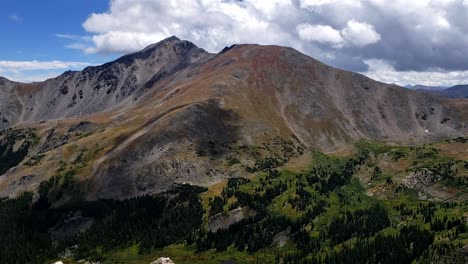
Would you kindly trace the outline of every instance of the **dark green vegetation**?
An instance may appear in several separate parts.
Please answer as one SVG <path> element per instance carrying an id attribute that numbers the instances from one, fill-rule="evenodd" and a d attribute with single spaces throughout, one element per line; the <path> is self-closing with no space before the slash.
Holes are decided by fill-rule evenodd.
<path id="1" fill-rule="evenodd" d="M 22 162 L 28 153 L 30 147 L 36 144 L 38 139 L 34 133 L 33 129 L 8 129 L 0 131 L 0 175 Z"/>
<path id="2" fill-rule="evenodd" d="M 360 142 L 354 155 L 347 157 L 335 157 L 313 152 L 313 165 L 306 171 L 296 172 L 274 169 L 274 163 L 268 162 L 268 166 L 257 166 L 258 174 L 253 179 L 231 178 L 217 192 L 194 186 L 178 185 L 166 193 L 121 201 L 105 200 L 86 202 L 79 199 L 79 191 L 75 195 L 75 199 L 61 201 L 64 193 L 74 192 L 76 184 L 73 171 L 64 168 L 57 177 L 41 184 L 38 201 L 32 202 L 32 195 L 27 193 L 16 199 L 0 202 L 0 243 L 6 246 L 0 247 L 1 263 L 46 263 L 55 259 L 68 248 L 73 254 L 64 263 L 73 263 L 81 259 L 101 260 L 105 263 L 147 263 L 161 256 L 169 256 L 177 263 L 218 263 L 231 260 L 237 263 L 466 263 L 467 259 L 462 247 L 468 243 L 468 226 L 466 222 L 468 207 L 464 190 L 466 175 L 462 168 L 466 163 L 442 155 L 443 149 L 436 146 L 406 147 L 395 147 L 369 142 Z M 451 188 L 456 195 L 449 199 L 435 198 L 431 201 L 419 199 L 417 193 L 429 190 L 405 186 L 406 176 L 423 169 L 429 171 L 428 175 L 438 175 L 436 185 Z M 203 219 L 229 218 L 229 214 L 241 208 L 255 213 L 247 215 L 241 220 L 217 229 L 210 229 L 211 222 Z M 83 222 L 93 220 L 93 225 L 81 233 L 73 232 L 58 237 L 56 230 L 74 217 Z M 388 169 L 400 161 L 410 165 L 396 172 Z M 379 195 L 369 195 L 379 189 Z"/>
<path id="3" fill-rule="evenodd" d="M 3 200 L 0 204 L 0 229 L 2 236 L 0 236 L 0 258 L 2 263 L 46 263 L 50 260 L 55 258 L 68 247 L 79 246 L 74 252 L 76 258 L 89 258 L 95 260 L 101 260 L 105 257 L 101 253 L 117 248 L 125 248 L 137 243 L 142 254 L 156 248 L 160 248 L 174 243 L 193 239 L 194 232 L 201 226 L 203 210 L 198 195 L 206 189 L 185 185 L 175 186 L 172 190 L 157 196 L 148 196 L 121 201 L 109 200 L 103 200 L 92 202 L 79 202 L 58 208 L 51 208 L 47 196 L 47 184 L 43 184 L 38 202 L 32 203 L 32 193 L 26 193 L 17 199 Z M 94 225 L 85 232 L 58 238 L 51 235 L 51 229 L 55 226 L 59 226 L 79 212 L 81 219 L 94 219 Z"/>

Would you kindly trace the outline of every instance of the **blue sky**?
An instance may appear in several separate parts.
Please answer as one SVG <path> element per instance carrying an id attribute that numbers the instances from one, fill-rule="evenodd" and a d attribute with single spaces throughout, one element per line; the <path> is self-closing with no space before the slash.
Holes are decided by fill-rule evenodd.
<path id="1" fill-rule="evenodd" d="M 102 12 L 106 10 L 109 4 L 106 0 L 42 0 L 38 1 L 32 0 L 0 0 L 0 32 L 4 32 L 1 43 L 0 56 L 0 60 L 54 60 L 58 59 L 63 60 L 77 61 L 84 60 L 99 60 L 99 57 L 87 55 L 77 50 L 63 49 L 67 41 L 56 36 L 58 34 L 83 35 L 87 34 L 82 25 L 82 24 L 92 12 Z"/>
<path id="2" fill-rule="evenodd" d="M 468 0 L 267 0 L 0 0 L 0 75 L 13 80 L 26 82 L 43 80 L 58 75 L 67 69 L 77 69 L 110 61 L 123 54 L 139 50 L 151 44 L 173 35 L 192 42 L 210 52 L 217 52 L 226 46 L 238 43 L 251 43 L 289 46 L 332 66 L 361 73 L 379 81 L 404 85 L 408 84 L 436 85 L 449 86 L 468 82 Z"/>
<path id="3" fill-rule="evenodd" d="M 60 61 L 65 62 L 80 62 L 94 64 L 104 63 L 117 55 L 87 54 L 78 49 L 67 48 L 71 40 L 56 35 L 69 35 L 84 36 L 88 35 L 81 24 L 94 12 L 105 12 L 109 5 L 108 1 L 98 0 L 0 0 L 0 30 L 2 37 L 0 43 L 0 61 L 23 62 L 37 61 L 42 62 Z M 49 77 L 60 73 L 70 68 L 75 69 L 83 68 L 79 66 L 53 69 L 24 71 L 22 68 L 10 67 L 7 71 L 0 74 L 21 81 L 41 80 L 44 76 Z"/>

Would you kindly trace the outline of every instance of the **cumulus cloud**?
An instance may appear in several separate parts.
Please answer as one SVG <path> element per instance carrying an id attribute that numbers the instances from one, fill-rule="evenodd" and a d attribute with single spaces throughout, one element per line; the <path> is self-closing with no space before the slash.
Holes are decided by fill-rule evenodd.
<path id="1" fill-rule="evenodd" d="M 317 25 L 303 24 L 299 24 L 296 28 L 300 38 L 307 41 L 313 41 L 321 43 L 330 43 L 340 45 L 343 43 L 343 38 L 340 33 L 340 31 L 334 29 L 330 26 L 326 25 Z"/>
<path id="2" fill-rule="evenodd" d="M 380 35 L 376 32 L 373 26 L 367 23 L 364 23 L 353 20 L 349 20 L 346 27 L 342 33 L 344 38 L 354 45 L 361 47 L 371 44 L 376 43 L 381 39 Z"/>
<path id="3" fill-rule="evenodd" d="M 224 46 L 242 42 L 254 42 L 262 44 L 272 44 L 293 45 L 296 40 L 278 21 L 281 16 L 287 16 L 294 19 L 295 9 L 290 0 L 255 1 L 217 0 L 180 0 L 166 1 L 144 0 L 113 0 L 110 9 L 107 13 L 93 14 L 83 23 L 84 28 L 93 35 L 93 46 L 84 51 L 91 53 L 110 53 L 114 52 L 121 53 L 135 51 L 169 36 L 175 35 L 181 38 L 190 40 L 209 51 L 216 52 L 223 48 Z M 290 20 L 285 17 L 282 20 Z"/>
<path id="4" fill-rule="evenodd" d="M 163 39 L 168 36 L 158 33 L 129 32 L 110 32 L 105 34 L 92 36 L 92 40 L 95 46 L 83 48 L 86 53 L 96 53 L 100 52 L 105 53 L 112 53 L 117 52 L 122 53 L 134 51 L 144 47 L 159 40 Z"/>
<path id="5" fill-rule="evenodd" d="M 332 4 L 336 4 L 338 3 L 342 5 L 346 5 L 360 7 L 361 5 L 361 0 L 300 0 L 300 6 L 303 8 L 307 8 L 312 9 L 319 10 L 320 7 Z"/>
<path id="6" fill-rule="evenodd" d="M 339 31 L 327 25 L 319 25 L 301 24 L 296 27 L 296 29 L 299 35 L 300 39 L 308 41 L 313 41 L 321 43 L 333 43 L 335 48 L 340 48 L 344 45 L 353 45 L 358 47 L 362 47 L 376 43 L 381 39 L 379 34 L 377 33 L 372 25 L 354 20 L 350 20 L 345 28 Z"/>
<path id="7" fill-rule="evenodd" d="M 414 71 L 397 71 L 389 62 L 378 59 L 371 59 L 364 62 L 369 65 L 369 70 L 363 73 L 373 79 L 386 83 L 394 83 L 402 86 L 407 85 L 417 85 L 417 84 L 429 86 L 451 86 L 459 84 L 468 84 L 468 71 L 446 71 L 439 69 L 435 69 L 422 72 Z"/>
<path id="8" fill-rule="evenodd" d="M 112 0 L 107 12 L 91 14 L 82 25 L 91 36 L 88 40 L 69 43 L 69 47 L 79 48 L 88 53 L 125 53 L 135 51 L 172 35 L 188 40 L 211 52 L 218 52 L 225 46 L 240 43 L 272 44 L 290 46 L 333 66 L 355 71 L 364 72 L 370 69 L 366 61 L 374 59 L 390 62 L 396 72 L 435 72 L 456 72 L 468 70 L 468 25 L 468 9 L 467 0 L 421 0 L 415 1 L 395 0 L 390 3 L 385 0 L 179 0 L 161 1 L 157 0 Z"/>

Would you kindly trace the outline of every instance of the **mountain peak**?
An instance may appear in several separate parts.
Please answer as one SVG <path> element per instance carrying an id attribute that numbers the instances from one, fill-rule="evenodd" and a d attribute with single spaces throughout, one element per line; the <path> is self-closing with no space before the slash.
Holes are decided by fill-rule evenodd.
<path id="1" fill-rule="evenodd" d="M 0 84 L 9 83 L 13 82 L 12 81 L 4 77 L 0 76 Z"/>
<path id="2" fill-rule="evenodd" d="M 164 39 L 160 41 L 149 45 L 143 49 L 139 51 L 136 52 L 136 53 L 144 51 L 150 49 L 155 48 L 155 47 L 167 44 L 172 44 L 177 42 L 181 42 L 182 40 L 175 36 L 171 36 L 169 37 Z"/>
<path id="3" fill-rule="evenodd" d="M 163 40 L 162 41 L 162 42 L 167 41 L 179 41 L 181 40 L 177 37 L 173 35 L 174 36 L 171 36 Z"/>
<path id="4" fill-rule="evenodd" d="M 185 40 L 181 40 L 175 36 L 172 36 L 150 45 L 139 51 L 134 52 L 123 56 L 115 61 L 118 62 L 127 64 L 132 63 L 135 59 L 144 60 L 148 59 L 153 56 L 157 53 L 162 54 L 174 53 L 180 56 L 184 56 L 184 55 L 193 51 L 197 53 L 207 53 L 206 51 L 198 47 L 190 41 Z"/>

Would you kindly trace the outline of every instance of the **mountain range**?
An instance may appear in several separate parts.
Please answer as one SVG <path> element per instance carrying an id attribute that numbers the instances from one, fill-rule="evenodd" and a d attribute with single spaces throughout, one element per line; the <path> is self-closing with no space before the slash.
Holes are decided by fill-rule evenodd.
<path id="1" fill-rule="evenodd" d="M 433 93 L 449 98 L 468 98 L 468 85 L 457 85 L 443 90 L 437 91 L 430 91 Z"/>
<path id="2" fill-rule="evenodd" d="M 404 86 L 409 89 L 423 91 L 435 94 L 437 94 L 444 97 L 457 99 L 455 98 L 468 98 L 468 85 L 456 85 L 451 87 L 435 86 L 430 86 L 417 85 L 413 86 Z"/>
<path id="3" fill-rule="evenodd" d="M 444 98 L 433 94 L 378 82 L 359 74 L 330 67 L 291 48 L 276 46 L 246 45 L 233 45 L 216 54 L 209 53 L 190 42 L 171 37 L 139 51 L 100 66 L 86 68 L 82 71 L 70 71 L 47 81 L 27 84 L 0 79 L 0 143 L 4 153 L 21 153 L 14 162 L 6 163 L 0 178 L 0 196 L 15 196 L 26 190 L 37 190 L 40 183 L 64 171 L 81 184 L 80 190 L 88 199 L 109 198 L 123 198 L 164 191 L 174 183 L 188 183 L 207 186 L 226 178 L 246 176 L 265 166 L 295 165 L 306 159 L 312 148 L 326 152 L 348 152 L 359 139 L 379 140 L 392 144 L 413 144 L 466 135 L 468 131 L 468 101 Z"/>
<path id="4" fill-rule="evenodd" d="M 409 89 L 416 90 L 434 91 L 438 91 L 443 90 L 449 88 L 445 86 L 436 86 L 418 85 L 405 85 L 404 87 Z"/>
<path id="5" fill-rule="evenodd" d="M 26 84 L 0 78 L 0 245 L 1 263 L 176 263 L 180 264 L 263 263 L 468 263 L 468 136 L 468 100 L 447 98 L 434 91 L 413 90 L 372 80 L 362 75 L 330 67 L 289 47 L 252 45 L 233 45 L 216 54 L 209 53 L 190 42 L 172 37 L 103 65 L 67 72 L 46 81 Z"/>

